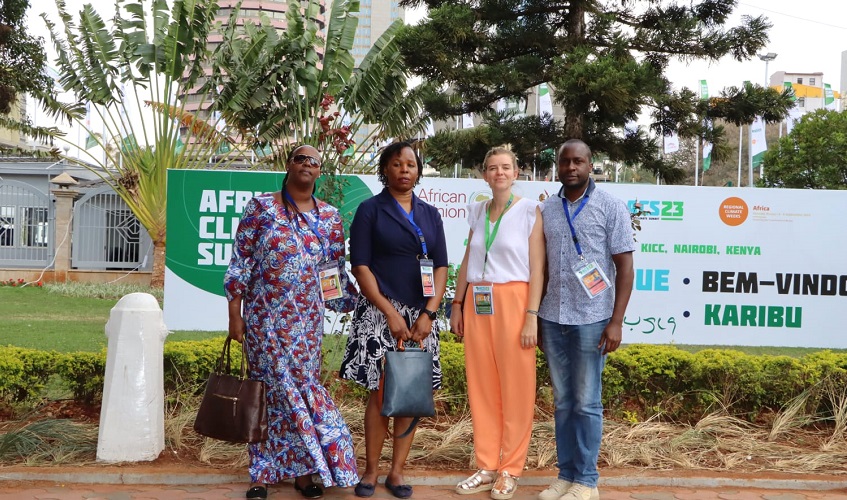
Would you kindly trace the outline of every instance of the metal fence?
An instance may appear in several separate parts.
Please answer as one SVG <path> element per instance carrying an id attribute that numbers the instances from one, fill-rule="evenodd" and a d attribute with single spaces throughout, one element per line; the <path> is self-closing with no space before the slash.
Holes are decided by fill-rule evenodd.
<path id="1" fill-rule="evenodd" d="M 27 183 L 11 180 L 0 181 L 0 267 L 41 268 L 48 267 L 53 257 L 54 243 L 53 231 L 54 223 L 53 205 L 47 195 Z"/>
<path id="2" fill-rule="evenodd" d="M 152 259 L 153 245 L 149 235 L 121 198 L 107 185 L 83 195 L 74 205 L 73 228 L 72 267 L 78 269 L 101 270 L 148 270 L 152 268 Z"/>

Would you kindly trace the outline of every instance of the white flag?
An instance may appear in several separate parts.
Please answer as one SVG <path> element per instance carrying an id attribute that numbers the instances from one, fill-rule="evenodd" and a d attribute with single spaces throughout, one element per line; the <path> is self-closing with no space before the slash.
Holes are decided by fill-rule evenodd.
<path id="1" fill-rule="evenodd" d="M 539 115 L 548 114 L 552 115 L 553 113 L 552 102 L 549 90 L 549 87 L 547 83 L 543 83 L 539 85 Z"/>
<path id="2" fill-rule="evenodd" d="M 755 121 L 751 124 L 750 135 L 750 148 L 753 160 L 753 166 L 754 168 L 761 164 L 763 160 L 764 153 L 767 149 L 765 134 L 765 124 L 761 117 L 756 117 Z"/>
<path id="3" fill-rule="evenodd" d="M 425 137 L 431 137 L 435 135 L 435 131 L 433 122 L 430 118 L 430 120 L 428 120 L 425 132 Z"/>
<path id="4" fill-rule="evenodd" d="M 506 110 L 506 102 L 505 98 L 500 98 L 496 103 L 496 108 L 495 108 L 497 112 L 502 112 Z"/>
<path id="5" fill-rule="evenodd" d="M 711 154 L 713 147 L 712 143 L 704 139 L 703 141 L 702 156 L 702 169 L 704 173 L 710 169 L 712 159 Z M 704 119 L 704 126 L 708 129 L 712 130 L 712 123 L 710 119 Z"/>
<path id="6" fill-rule="evenodd" d="M 637 134 L 639 130 L 639 126 L 637 122 L 633 120 L 634 121 L 628 121 L 624 126 L 624 136 Z"/>
<path id="7" fill-rule="evenodd" d="M 472 128 L 474 127 L 474 123 L 473 114 L 471 113 L 467 113 L 462 115 L 462 128 L 465 129 Z"/>
<path id="8" fill-rule="evenodd" d="M 790 134 L 794 127 L 800 120 L 803 114 L 801 109 L 795 106 L 795 107 L 789 110 L 789 115 L 786 121 L 786 134 Z"/>
<path id="9" fill-rule="evenodd" d="M 664 136 L 664 153 L 668 154 L 676 152 L 679 150 L 679 138 L 676 132 Z"/>

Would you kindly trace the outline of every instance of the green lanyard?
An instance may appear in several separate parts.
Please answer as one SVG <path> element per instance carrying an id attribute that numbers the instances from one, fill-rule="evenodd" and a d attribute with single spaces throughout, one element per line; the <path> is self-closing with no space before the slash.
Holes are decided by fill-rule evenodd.
<path id="1" fill-rule="evenodd" d="M 506 205 L 495 223 L 493 231 L 490 228 L 490 214 L 491 202 L 489 202 L 486 212 L 485 229 L 485 236 L 486 250 L 482 276 L 484 280 L 486 266 L 487 264 L 489 251 L 498 232 L 500 223 L 504 215 L 511 205 L 514 197 L 514 195 L 510 193 L 510 197 Z"/>

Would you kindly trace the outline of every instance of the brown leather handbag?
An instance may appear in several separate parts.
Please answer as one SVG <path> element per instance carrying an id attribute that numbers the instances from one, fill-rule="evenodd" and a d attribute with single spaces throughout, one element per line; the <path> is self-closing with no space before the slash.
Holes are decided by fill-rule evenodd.
<path id="1" fill-rule="evenodd" d="M 214 370 L 210 375 L 194 424 L 194 430 L 199 434 L 212 438 L 235 443 L 253 443 L 268 440 L 268 433 L 266 388 L 263 381 L 248 379 L 246 375 L 246 338 L 242 344 L 241 372 L 239 376 L 231 375 L 230 338 L 226 338 L 221 356 Z"/>

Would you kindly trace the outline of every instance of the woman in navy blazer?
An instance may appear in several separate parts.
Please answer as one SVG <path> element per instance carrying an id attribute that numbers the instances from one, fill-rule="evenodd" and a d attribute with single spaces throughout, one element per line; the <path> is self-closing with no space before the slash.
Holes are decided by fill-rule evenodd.
<path id="1" fill-rule="evenodd" d="M 354 492 L 359 497 L 373 496 L 379 473 L 378 465 L 388 427 L 388 417 L 381 417 L 382 395 L 383 359 L 386 352 L 397 350 L 398 341 L 420 342 L 423 348 L 433 354 L 433 390 L 441 387 L 441 372 L 436 314 L 446 288 L 448 259 L 442 220 L 437 209 L 414 196 L 414 189 L 422 177 L 422 162 L 408 142 L 397 142 L 386 147 L 379 159 L 379 178 L 385 187 L 381 193 L 364 202 L 358 207 L 350 231 L 350 261 L 361 292 L 354 315 L 347 347 L 340 371 L 341 377 L 364 385 L 370 392 L 365 414 L 366 469 Z M 397 418 L 394 423 L 395 432 L 391 467 L 384 484 L 398 499 L 412 496 L 412 487 L 403 482 L 403 470 L 412 442 L 414 431 L 403 437 L 397 436 L 410 426 L 412 417 Z M 432 260 L 433 273 L 426 277 L 422 276 L 422 259 Z M 424 293 L 425 284 L 431 286 L 428 294 Z"/>

